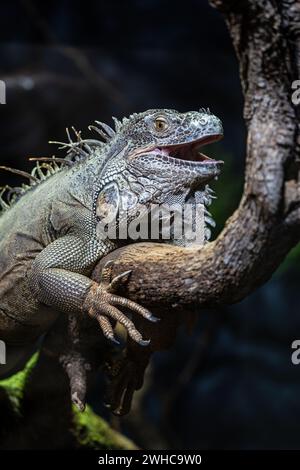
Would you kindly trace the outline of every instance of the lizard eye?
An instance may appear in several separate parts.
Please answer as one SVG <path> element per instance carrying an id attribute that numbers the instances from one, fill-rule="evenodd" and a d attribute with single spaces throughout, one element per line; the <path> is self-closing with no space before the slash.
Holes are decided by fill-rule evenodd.
<path id="1" fill-rule="evenodd" d="M 164 117 L 160 116 L 161 117 L 157 117 L 154 122 L 155 128 L 156 130 L 160 132 L 165 131 L 168 127 L 168 123 L 166 119 Z"/>

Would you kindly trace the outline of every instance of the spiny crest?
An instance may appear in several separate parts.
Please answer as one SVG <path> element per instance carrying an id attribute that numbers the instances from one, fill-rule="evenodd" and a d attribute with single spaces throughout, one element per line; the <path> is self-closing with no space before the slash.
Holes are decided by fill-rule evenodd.
<path id="1" fill-rule="evenodd" d="M 59 145 L 59 149 L 67 149 L 67 153 L 65 159 L 73 163 L 74 163 L 87 157 L 93 153 L 93 147 L 100 147 L 104 144 L 101 141 L 93 139 L 82 139 L 81 135 L 81 131 L 77 131 L 72 125 L 72 129 L 75 135 L 76 140 L 74 142 L 68 128 L 66 128 L 66 133 L 68 138 L 68 142 L 49 141 L 50 144 L 54 144 Z M 89 130 L 95 130 L 105 139 L 107 135 L 102 133 L 100 129 L 95 126 L 89 126 Z M 109 126 L 106 127 L 109 128 Z"/>
<path id="2" fill-rule="evenodd" d="M 210 115 L 212 114 L 209 107 L 208 109 L 207 107 L 207 109 L 203 107 L 198 109 L 200 110 L 199 111 L 200 113 L 204 113 Z"/>
<path id="3" fill-rule="evenodd" d="M 60 170 L 63 165 L 69 163 L 68 160 L 61 159 L 53 157 L 44 157 L 30 158 L 30 160 L 37 161 L 36 165 L 30 173 L 24 171 L 3 166 L 0 166 L 0 170 L 5 170 L 23 177 L 29 180 L 29 184 L 23 184 L 19 187 L 13 187 L 6 185 L 0 188 L 0 206 L 3 211 L 9 209 L 13 204 L 19 200 L 22 195 L 48 178 Z M 60 163 L 60 166 L 57 164 Z"/>
<path id="4" fill-rule="evenodd" d="M 96 125 L 98 126 L 92 125 L 89 126 L 89 130 L 93 130 L 97 132 L 105 142 L 107 142 L 111 140 L 114 136 L 122 130 L 123 126 L 127 125 L 130 121 L 131 120 L 136 118 L 140 116 L 140 114 L 138 113 L 134 113 L 129 116 L 130 117 L 125 117 L 120 120 L 113 116 L 112 119 L 114 123 L 115 129 L 113 129 L 108 125 L 104 123 L 99 121 L 95 121 Z"/>
<path id="5" fill-rule="evenodd" d="M 118 123 L 118 129 L 119 131 L 121 127 L 127 125 L 131 120 L 135 119 L 140 116 L 141 116 L 142 113 L 132 113 L 129 117 L 125 117 L 121 120 L 123 121 L 117 121 Z M 114 118 L 113 118 L 114 120 L 116 119 Z M 149 111 L 151 111 L 150 109 Z"/>
<path id="6" fill-rule="evenodd" d="M 115 126 L 115 130 L 113 129 L 108 125 L 104 123 L 99 121 L 95 121 L 95 122 L 98 126 L 91 125 L 89 126 L 89 130 L 93 130 L 97 132 L 105 142 L 107 142 L 111 140 L 121 129 L 125 122 L 126 117 L 122 121 L 119 121 L 116 117 L 112 117 Z"/>
<path id="7" fill-rule="evenodd" d="M 93 139 L 82 139 L 81 135 L 81 131 L 77 131 L 74 127 L 71 128 L 75 136 L 75 140 L 73 140 L 67 127 L 66 130 L 68 142 L 49 141 L 49 143 L 59 145 L 59 149 L 67 149 L 65 158 L 59 158 L 53 155 L 52 157 L 35 157 L 28 159 L 31 161 L 37 161 L 36 165 L 30 173 L 24 171 L 3 166 L 0 166 L 0 170 L 5 170 L 23 177 L 29 180 L 29 184 L 23 184 L 19 187 L 11 187 L 7 185 L 0 187 L 0 209 L 7 210 L 24 194 L 29 190 L 36 186 L 67 166 L 72 166 L 77 162 L 82 160 L 93 154 L 95 149 L 103 146 L 106 142 L 110 141 L 121 128 L 123 124 L 115 118 L 113 118 L 115 125 L 115 130 L 106 124 L 95 120 L 97 126 L 93 125 L 89 126 L 89 130 L 95 130 L 101 137 L 104 141 L 104 143 L 99 140 Z"/>

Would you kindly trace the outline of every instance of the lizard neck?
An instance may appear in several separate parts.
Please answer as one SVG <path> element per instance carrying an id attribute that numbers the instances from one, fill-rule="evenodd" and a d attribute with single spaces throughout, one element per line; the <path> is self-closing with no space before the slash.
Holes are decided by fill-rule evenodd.
<path id="1" fill-rule="evenodd" d="M 94 212 L 95 204 L 99 193 L 103 187 L 111 181 L 117 181 L 122 179 L 122 174 L 126 167 L 126 161 L 124 157 L 126 149 L 126 143 L 119 142 L 113 145 L 107 145 L 96 151 L 86 159 L 78 162 L 69 172 L 68 185 L 68 191 L 70 195 L 88 209 Z"/>

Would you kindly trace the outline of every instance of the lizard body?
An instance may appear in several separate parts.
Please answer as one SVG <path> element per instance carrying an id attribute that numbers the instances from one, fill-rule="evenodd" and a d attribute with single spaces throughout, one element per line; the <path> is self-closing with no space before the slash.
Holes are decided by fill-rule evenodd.
<path id="1" fill-rule="evenodd" d="M 220 173 L 221 163 L 211 159 L 197 152 L 199 146 L 219 139 L 223 133 L 221 121 L 208 111 L 181 113 L 171 110 L 150 110 L 115 122 L 116 130 L 102 124 L 96 129 L 106 141 L 82 140 L 78 132 L 76 141 L 64 145 L 68 148 L 66 160 L 59 166 L 53 158 L 53 163 L 38 164 L 31 176 L 31 186 L 13 194 L 11 206 L 2 201 L 2 205 L 5 209 L 0 217 L 0 338 L 12 347 L 12 370 L 20 355 L 14 352 L 29 349 L 39 337 L 49 330 L 61 313 L 72 316 L 89 316 L 97 320 L 105 337 L 115 341 L 113 325 L 117 320 L 125 327 L 131 339 L 141 345 L 147 345 L 131 319 L 120 311 L 123 306 L 151 321 L 156 320 L 147 309 L 115 294 L 120 279 L 107 282 L 107 273 L 104 273 L 104 283 L 97 284 L 91 280 L 91 273 L 97 262 L 108 253 L 123 244 L 124 240 L 100 239 L 97 229 L 108 205 L 119 210 L 123 200 L 129 209 L 139 204 L 148 209 L 152 203 L 160 204 L 177 202 L 181 204 L 192 198 L 203 203 L 210 198 L 207 182 Z M 117 222 L 121 223 L 122 211 Z"/>

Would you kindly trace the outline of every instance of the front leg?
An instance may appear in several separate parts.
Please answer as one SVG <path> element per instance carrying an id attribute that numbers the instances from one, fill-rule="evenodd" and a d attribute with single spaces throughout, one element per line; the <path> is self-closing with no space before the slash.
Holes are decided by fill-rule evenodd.
<path id="1" fill-rule="evenodd" d="M 113 330 L 113 325 L 117 321 L 123 325 L 132 339 L 142 346 L 148 345 L 150 341 L 145 341 L 130 319 L 120 311 L 119 307 L 125 307 L 153 322 L 157 320 L 148 310 L 129 300 L 121 297 L 114 293 L 122 277 L 118 277 L 110 282 L 109 267 L 104 268 L 103 277 L 103 282 L 97 283 L 91 280 L 87 275 L 97 260 L 104 252 L 104 247 L 94 240 L 86 240 L 74 235 L 67 235 L 58 239 L 49 245 L 37 255 L 29 273 L 29 282 L 34 293 L 40 302 L 67 313 L 81 312 L 86 313 L 97 320 L 105 337 L 116 342 Z"/>

